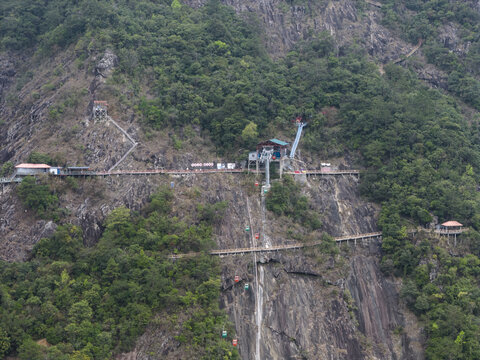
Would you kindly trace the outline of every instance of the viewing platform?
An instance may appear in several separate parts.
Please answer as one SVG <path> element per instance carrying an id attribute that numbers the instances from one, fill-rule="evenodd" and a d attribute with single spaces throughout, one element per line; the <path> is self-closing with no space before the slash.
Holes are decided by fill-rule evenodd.
<path id="1" fill-rule="evenodd" d="M 456 221 L 447 221 L 438 226 L 439 227 L 433 231 L 437 234 L 444 235 L 450 236 L 448 235 L 453 235 L 455 236 L 460 234 L 468 230 L 469 229 L 462 226 L 464 225 Z"/>
<path id="2" fill-rule="evenodd" d="M 442 229 L 436 229 L 435 228 L 434 233 L 442 235 L 458 235 L 469 230 L 468 228 L 463 228 L 454 230 Z"/>

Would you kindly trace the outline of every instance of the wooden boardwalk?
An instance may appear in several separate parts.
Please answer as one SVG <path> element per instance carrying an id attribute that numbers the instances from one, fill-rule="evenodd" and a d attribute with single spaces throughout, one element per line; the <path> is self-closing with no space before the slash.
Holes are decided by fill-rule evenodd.
<path id="1" fill-rule="evenodd" d="M 323 240 L 321 240 L 309 243 L 296 243 L 266 247 L 224 249 L 212 250 L 209 253 L 210 255 L 223 256 L 252 253 L 259 253 L 281 251 L 296 249 L 315 246 L 321 244 Z M 362 241 L 362 240 L 381 239 L 382 233 L 380 232 L 376 232 L 372 233 L 368 233 L 333 238 L 338 243 L 348 242 L 352 241 L 356 244 L 357 240 Z M 176 254 L 170 255 L 169 258 L 176 259 L 181 258 L 198 256 L 201 253 L 195 252 L 190 252 L 192 253 Z"/>
<path id="2" fill-rule="evenodd" d="M 342 175 L 355 175 L 359 176 L 360 174 L 360 170 L 339 170 L 333 171 L 311 170 L 302 170 L 300 171 L 287 171 L 283 173 L 293 175 L 299 175 L 303 174 L 308 175 L 331 176 Z"/>
<path id="3" fill-rule="evenodd" d="M 0 184 L 14 183 L 18 183 L 22 181 L 22 178 L 17 177 L 9 178 L 2 177 L 1 179 L 0 177 Z"/>
<path id="4" fill-rule="evenodd" d="M 192 170 L 188 169 L 154 169 L 152 170 L 130 170 L 106 171 L 87 171 L 79 172 L 72 174 L 60 174 L 54 176 L 75 176 L 79 177 L 86 176 L 92 176 L 105 177 L 109 176 L 144 175 L 149 175 L 166 174 L 175 175 L 198 174 L 225 173 L 241 173 L 247 171 L 243 169 L 198 169 Z"/>
<path id="5" fill-rule="evenodd" d="M 255 170 L 239 169 L 154 169 L 152 170 L 129 170 L 107 171 L 85 171 L 72 174 L 60 174 L 54 176 L 98 176 L 102 177 L 111 176 L 138 175 L 148 175 L 165 174 L 176 175 L 199 174 L 226 173 L 255 173 Z M 321 171 L 323 170 L 303 170 L 301 171 L 293 171 L 285 172 L 283 173 L 294 175 L 299 175 L 303 174 L 310 175 L 330 176 L 341 175 L 359 175 L 361 171 L 357 170 Z"/>
<path id="6" fill-rule="evenodd" d="M 256 170 L 240 169 L 162 169 L 140 170 L 128 170 L 106 171 L 80 171 L 66 172 L 58 174 L 50 174 L 48 175 L 59 177 L 98 177 L 121 176 L 139 176 L 158 175 L 162 174 L 169 175 L 196 175 L 205 174 L 228 173 L 236 174 L 243 173 L 256 173 Z M 351 175 L 360 176 L 360 170 L 349 170 L 327 171 L 312 169 L 307 170 L 283 172 L 286 174 L 295 175 L 318 176 L 330 176 Z M 15 177 L 11 178 L 0 178 L 0 184 L 17 183 L 22 181 L 23 177 Z"/>

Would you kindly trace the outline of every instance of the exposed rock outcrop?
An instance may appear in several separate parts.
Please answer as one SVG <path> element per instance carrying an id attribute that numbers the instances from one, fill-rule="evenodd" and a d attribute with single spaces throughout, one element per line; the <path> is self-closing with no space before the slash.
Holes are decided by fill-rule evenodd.
<path id="1" fill-rule="evenodd" d="M 349 0 L 309 1 L 302 5 L 293 5 L 283 0 L 221 0 L 225 4 L 233 7 L 238 14 L 243 15 L 252 14 L 258 18 L 263 32 L 264 42 L 268 51 L 272 57 L 277 58 L 284 56 L 298 41 L 311 39 L 322 32 L 327 32 L 333 37 L 337 51 L 341 52 L 343 47 L 347 45 L 361 46 L 379 66 L 379 70 L 383 73 L 383 64 L 401 59 L 411 51 L 417 45 L 408 43 L 383 25 L 381 6 Z M 417 73 L 420 79 L 424 81 L 430 86 L 448 90 L 447 81 L 448 75 L 424 59 L 420 48 L 415 54 L 418 63 L 409 64 Z M 468 51 L 470 43 L 461 41 L 458 31 L 458 27 L 453 23 L 448 23 L 441 28 L 439 36 L 444 45 L 458 54 L 465 55 Z M 191 7 L 202 7 L 206 0 L 185 0 Z"/>
<path id="2" fill-rule="evenodd" d="M 22 261 L 26 260 L 33 246 L 41 239 L 53 235 L 57 225 L 51 221 L 36 219 L 35 216 L 21 206 L 12 192 L 12 188 L 8 185 L 0 196 L 0 259 L 11 261 Z"/>
<path id="3" fill-rule="evenodd" d="M 423 359 L 420 330 L 417 326 L 411 329 L 406 318 L 410 316 L 400 303 L 398 295 L 398 285 L 391 279 L 385 278 L 379 269 L 378 262 L 380 251 L 372 256 L 366 256 L 361 252 L 352 256 L 351 263 L 351 270 L 346 282 L 346 287 L 353 297 L 356 309 L 355 314 L 358 321 L 358 328 L 372 346 L 372 352 L 379 359 Z"/>
<path id="4" fill-rule="evenodd" d="M 100 85 L 105 83 L 106 79 L 110 76 L 118 62 L 118 58 L 111 50 L 107 49 L 104 54 L 102 58 L 96 63 L 94 71 L 94 79 L 90 86 L 90 92 L 92 96 Z"/>
<path id="5" fill-rule="evenodd" d="M 447 48 L 452 51 L 461 56 L 465 56 L 468 52 L 471 42 L 467 41 L 467 42 L 462 41 L 459 35 L 459 30 L 458 25 L 452 23 L 448 23 L 440 27 L 438 37 L 441 42 L 445 48 Z"/>
<path id="6" fill-rule="evenodd" d="M 11 58 L 5 54 L 1 54 L 0 57 L 0 99 L 3 99 L 2 95 L 12 82 L 16 73 L 15 65 L 12 58 Z"/>
<path id="7" fill-rule="evenodd" d="M 398 58 L 403 54 L 408 53 L 413 46 L 397 38 L 386 28 L 380 24 L 381 14 L 379 8 L 366 5 L 365 9 L 359 11 L 357 2 L 350 0 L 307 2 L 303 5 L 291 5 L 287 2 L 282 0 L 222 0 L 224 4 L 232 6 L 238 14 L 247 14 L 252 13 L 259 17 L 265 35 L 264 40 L 270 54 L 276 57 L 282 56 L 287 52 L 300 40 L 307 40 L 324 31 L 328 32 L 334 38 L 338 49 L 348 44 L 357 43 L 362 44 L 369 54 L 384 63 Z M 187 3 L 194 7 L 202 6 L 206 1 L 202 0 L 187 0 Z"/>

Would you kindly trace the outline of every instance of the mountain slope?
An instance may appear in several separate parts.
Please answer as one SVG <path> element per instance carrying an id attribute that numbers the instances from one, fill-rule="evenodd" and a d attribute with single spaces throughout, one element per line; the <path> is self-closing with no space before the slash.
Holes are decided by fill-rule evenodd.
<path id="1" fill-rule="evenodd" d="M 276 187 L 290 196 L 274 198 L 304 214 L 320 214 L 323 225 L 318 231 L 294 211 L 279 213 L 268 211 L 254 188 L 254 178 L 241 174 L 203 178 L 201 174 L 184 178 L 146 177 L 112 177 L 93 180 L 45 177 L 11 186 L 0 197 L 0 258 L 24 263 L 1 263 L 6 284 L 2 291 L 2 323 L 12 323 L 8 329 L 0 328 L 0 353 L 29 358 L 28 350 L 45 353 L 30 340 L 44 338 L 53 345 L 50 356 L 108 358 L 120 353 L 137 358 L 211 356 L 218 353 L 233 358 L 318 357 L 326 351 L 333 358 L 423 358 L 422 347 L 427 358 L 479 358 L 479 195 L 477 190 L 480 162 L 474 49 L 478 40 L 474 2 L 465 2 L 461 14 L 448 14 L 455 2 L 411 2 L 295 1 L 227 2 L 225 7 L 217 1 L 182 3 L 175 1 L 123 1 L 35 2 L 4 1 L 0 6 L 1 47 L 0 98 L 1 175 L 10 175 L 13 164 L 37 160 L 57 165 L 87 165 L 96 170 L 108 170 L 131 148 L 131 141 L 111 122 L 94 121 L 91 116 L 93 100 L 108 100 L 110 116 L 139 144 L 118 169 L 186 168 L 195 162 L 242 162 L 258 142 L 267 138 L 293 139 L 295 131 L 289 120 L 301 115 L 309 122 L 300 144 L 300 166 L 315 168 L 327 160 L 335 166 L 364 169 L 358 190 L 353 179 L 311 180 L 302 186 L 276 180 Z M 218 265 L 210 260 L 172 264 L 167 255 L 173 251 L 252 246 L 244 231 L 248 212 L 247 197 L 254 217 L 251 226 L 262 233 L 261 245 L 323 239 L 322 245 L 311 252 L 225 259 Z M 337 249 L 328 236 L 376 230 L 377 225 L 383 232 L 383 243 Z M 416 228 L 453 219 L 470 227 L 456 245 Z M 136 286 L 155 283 L 156 295 L 168 284 L 172 298 L 152 299 L 144 287 L 131 303 L 114 296 L 108 283 L 114 275 L 126 293 Z M 159 186 L 173 182 L 175 203 L 166 227 L 160 200 L 149 200 Z M 224 320 L 230 339 L 239 335 L 238 353 L 220 338 Z M 109 215 L 122 213 L 122 204 L 132 210 L 116 229 Z M 237 273 L 253 285 L 249 293 L 232 282 Z M 100 285 L 102 296 L 92 296 L 83 280 Z M 119 308 L 126 316 L 109 320 L 107 309 Z M 161 267 L 181 269 L 179 277 L 157 270 Z M 47 287 L 36 275 L 38 268 L 49 276 Z M 405 62 L 402 58 L 418 44 L 423 46 Z M 70 294 L 68 278 L 77 284 L 70 298 L 59 291 Z M 176 315 L 170 318 L 168 303 L 174 300 Z M 68 255 L 51 251 L 58 242 Z M 101 331 L 105 344 L 90 339 Z M 133 307 L 140 319 L 127 317 Z M 52 308 L 59 325 L 51 325 Z M 63 231 L 73 225 L 75 237 Z M 461 18 L 471 19 L 459 27 Z M 208 352 L 195 353 L 195 346 Z M 81 253 L 82 260 L 69 257 Z"/>

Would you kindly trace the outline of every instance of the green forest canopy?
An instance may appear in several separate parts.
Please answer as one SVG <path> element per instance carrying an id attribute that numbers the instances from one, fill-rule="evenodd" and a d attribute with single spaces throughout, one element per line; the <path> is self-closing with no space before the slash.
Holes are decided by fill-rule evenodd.
<path id="1" fill-rule="evenodd" d="M 52 238 L 42 240 L 34 247 L 32 260 L 24 263 L 0 263 L 0 357 L 18 352 L 21 360 L 111 359 L 114 353 L 131 351 L 138 336 L 142 335 L 147 326 L 179 324 L 172 331 L 178 331 L 177 341 L 185 345 L 185 358 L 212 359 L 238 359 L 238 354 L 231 344 L 233 331 L 218 303 L 220 287 L 218 259 L 203 255 L 190 259 L 172 261 L 167 256 L 175 249 L 180 252 L 202 252 L 212 248 L 212 219 L 205 215 L 208 209 L 216 212 L 215 222 L 222 218 L 225 207 L 207 204 L 199 209 L 196 222 L 187 223 L 170 215 L 173 195 L 168 189 L 162 188 L 152 197 L 140 214 L 134 214 L 124 206 L 112 211 L 105 223 L 105 230 L 98 244 L 91 248 L 84 247 L 81 232 L 76 226 L 68 225 L 60 226 Z M 226 323 L 230 338 L 224 340 L 219 336 Z M 33 341 L 44 337 L 51 347 L 40 346 Z M 166 319 L 154 320 L 154 313 L 165 312 Z"/>
<path id="2" fill-rule="evenodd" d="M 259 139 L 280 131 L 293 133 L 289 120 L 302 113 L 310 120 L 300 146 L 315 156 L 325 158 L 350 154 L 366 169 L 361 185 L 363 195 L 383 205 L 379 223 L 384 233 L 382 266 L 385 271 L 404 276 L 406 280 L 403 295 L 408 305 L 429 325 L 427 355 L 428 359 L 459 358 L 478 358 L 478 321 L 479 317 L 478 270 L 480 215 L 478 184 L 480 164 L 479 118 L 467 122 L 455 100 L 421 84 L 412 72 L 391 64 L 385 66 L 385 75 L 381 76 L 362 50 L 355 46 L 336 49 L 329 35 L 320 34 L 300 44 L 282 59 L 274 62 L 266 54 L 258 38 L 258 31 L 252 18 L 247 22 L 239 20 L 232 10 L 212 0 L 198 10 L 165 1 L 117 2 L 86 0 L 76 2 L 19 0 L 0 3 L 0 42 L 3 49 L 20 50 L 36 45 L 37 56 L 44 56 L 72 45 L 81 60 L 93 53 L 112 47 L 119 57 L 119 65 L 111 81 L 118 87 L 131 86 L 135 95 L 133 103 L 146 128 L 180 127 L 196 124 L 207 130 L 221 153 L 243 153 Z M 457 96 L 478 109 L 480 91 L 474 70 L 479 36 L 478 19 L 467 3 L 442 1 L 406 2 L 406 6 L 416 13 L 404 13 L 391 1 L 384 1 L 385 22 L 403 33 L 406 39 L 415 43 L 419 34 L 424 39 L 427 58 L 450 72 L 449 87 Z M 426 239 L 419 247 L 407 237 L 406 227 L 430 222 L 433 214 L 441 220 L 456 219 L 473 228 L 466 238 L 472 254 L 465 259 L 455 259 L 434 246 Z M 472 40 L 472 54 L 464 58 L 452 56 L 439 46 L 435 34 L 444 15 L 462 23 Z M 441 276 L 431 281 L 426 275 L 438 261 Z M 38 263 L 34 262 L 20 266 L 28 278 Z M 461 321 L 452 326 L 444 325 L 453 314 Z M 124 229 L 131 236 L 142 228 L 133 225 Z M 138 86 L 140 79 L 149 84 L 148 95 Z M 22 343 L 12 337 L 14 349 Z M 14 278 L 10 286 L 21 280 Z M 417 14 L 403 21 L 408 14 Z"/>

